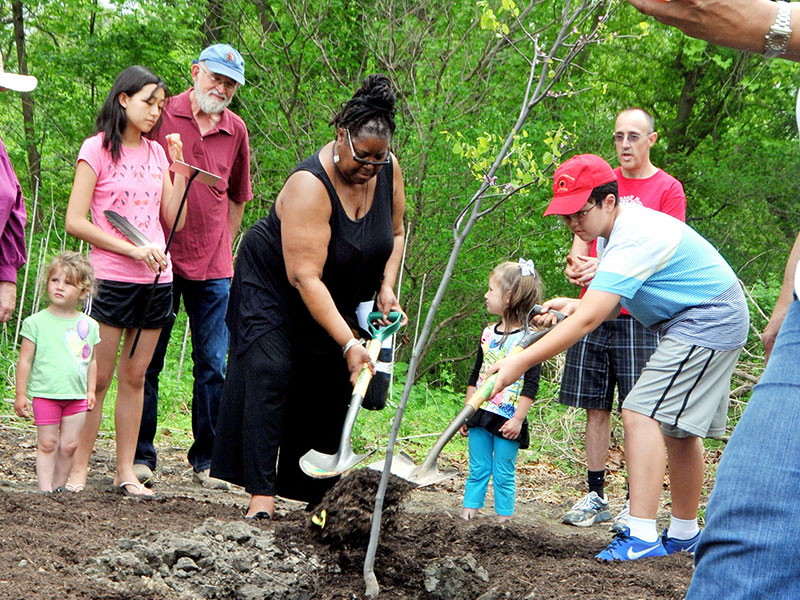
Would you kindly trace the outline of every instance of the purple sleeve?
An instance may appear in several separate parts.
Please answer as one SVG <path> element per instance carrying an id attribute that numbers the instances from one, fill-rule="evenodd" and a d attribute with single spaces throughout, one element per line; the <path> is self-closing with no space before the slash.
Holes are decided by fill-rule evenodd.
<path id="1" fill-rule="evenodd" d="M 27 216 L 21 189 L 19 182 L 11 164 L 5 147 L 0 138 L 0 281 L 17 282 L 17 272 L 26 260 L 25 231 Z"/>

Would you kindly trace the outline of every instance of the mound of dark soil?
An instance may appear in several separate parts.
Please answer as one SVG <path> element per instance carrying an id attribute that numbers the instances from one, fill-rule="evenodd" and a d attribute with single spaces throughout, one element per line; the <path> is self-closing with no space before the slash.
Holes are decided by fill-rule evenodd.
<path id="1" fill-rule="evenodd" d="M 122 498 L 112 488 L 113 445 L 107 441 L 99 442 L 88 487 L 83 493 L 40 494 L 35 489 L 35 429 L 13 428 L 0 422 L 0 598 L 7 600 L 136 599 L 159 600 L 219 599 L 268 600 L 358 600 L 364 598 L 363 565 L 378 473 L 358 471 L 343 479 L 318 508 L 327 510 L 327 524 L 314 534 L 302 504 L 278 501 L 276 520 L 253 523 L 241 520 L 248 496 L 242 491 L 225 492 L 206 490 L 192 483 L 184 449 L 160 448 L 161 465 L 154 488 L 161 498 L 151 501 Z M 489 509 L 472 521 L 459 518 L 464 477 L 427 488 L 409 489 L 400 481 L 387 487 L 386 513 L 375 565 L 382 600 L 598 599 L 629 600 L 682 599 L 692 574 L 692 557 L 681 555 L 610 565 L 598 564 L 592 558 L 610 539 L 604 526 L 581 530 L 560 525 L 557 521 L 565 506 L 520 499 L 515 517 L 506 524 L 497 524 Z M 531 482 L 518 478 L 520 489 Z"/>

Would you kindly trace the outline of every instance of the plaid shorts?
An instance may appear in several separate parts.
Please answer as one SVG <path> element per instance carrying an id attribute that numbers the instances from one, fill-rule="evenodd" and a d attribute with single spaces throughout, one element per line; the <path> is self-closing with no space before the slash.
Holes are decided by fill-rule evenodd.
<path id="1" fill-rule="evenodd" d="M 658 345 L 659 339 L 658 334 L 627 315 L 622 315 L 612 320 L 606 321 L 567 350 L 565 365 L 559 393 L 559 403 L 584 409 L 613 410 L 614 388 L 619 387 L 619 401 L 620 405 L 633 387 L 646 363 Z"/>

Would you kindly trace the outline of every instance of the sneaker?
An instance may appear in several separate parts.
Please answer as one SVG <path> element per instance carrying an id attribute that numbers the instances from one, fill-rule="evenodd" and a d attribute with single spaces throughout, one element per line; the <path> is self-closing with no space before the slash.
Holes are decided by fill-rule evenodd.
<path id="1" fill-rule="evenodd" d="M 622 532 L 616 535 L 614 539 L 607 548 L 595 556 L 595 559 L 605 562 L 637 560 L 636 559 L 651 557 L 665 556 L 668 555 L 660 538 L 655 542 L 646 542 L 638 538 L 631 536 L 627 527 Z"/>
<path id="2" fill-rule="evenodd" d="M 230 490 L 230 484 L 223 480 L 210 476 L 210 469 L 198 472 L 193 470 L 193 479 L 195 482 L 208 489 L 225 490 Z"/>
<path id="3" fill-rule="evenodd" d="M 691 538 L 686 540 L 668 537 L 667 533 L 669 529 L 664 529 L 661 540 L 667 554 L 672 554 L 682 552 L 693 554 L 700 539 L 702 533 L 701 529 L 696 535 Z"/>
<path id="4" fill-rule="evenodd" d="M 628 498 L 623 507 L 614 519 L 613 523 L 610 527 L 610 531 L 617 534 L 622 533 L 627 527 L 627 522 L 630 512 L 630 501 Z"/>
<path id="5" fill-rule="evenodd" d="M 592 491 L 578 501 L 570 510 L 566 512 L 563 518 L 563 523 L 570 525 L 583 527 L 590 526 L 597 522 L 603 522 L 611 519 L 611 514 L 608 509 L 609 505 L 608 501 L 606 497 L 600 498 L 596 492 Z"/>
<path id="6" fill-rule="evenodd" d="M 134 463 L 133 468 L 133 472 L 139 482 L 143 484 L 147 487 L 151 487 L 153 482 L 153 478 L 154 476 L 153 472 L 148 465 L 141 463 Z"/>

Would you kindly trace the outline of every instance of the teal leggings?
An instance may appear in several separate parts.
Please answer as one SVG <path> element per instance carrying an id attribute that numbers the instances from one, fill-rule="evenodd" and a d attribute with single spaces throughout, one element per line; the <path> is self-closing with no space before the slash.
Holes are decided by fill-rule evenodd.
<path id="1" fill-rule="evenodd" d="M 469 431 L 469 451 L 470 473 L 466 483 L 463 507 L 476 509 L 483 508 L 490 476 L 493 480 L 495 511 L 499 516 L 510 516 L 514 514 L 515 500 L 515 463 L 520 444 L 515 440 L 509 440 L 492 434 L 482 427 L 471 427 Z"/>

